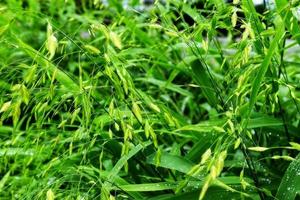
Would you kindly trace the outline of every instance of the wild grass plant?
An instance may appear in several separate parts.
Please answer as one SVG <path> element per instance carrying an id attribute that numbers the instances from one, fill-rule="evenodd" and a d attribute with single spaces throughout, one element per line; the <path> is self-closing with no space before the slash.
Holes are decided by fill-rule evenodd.
<path id="1" fill-rule="evenodd" d="M 276 0 L 274 7 L 258 12 L 251 0 L 235 0 L 229 4 L 221 0 L 195 1 L 168 0 L 145 4 L 137 0 L 122 1 L 62 0 L 37 1 L 31 0 L 7 0 L 0 3 L 0 199 L 101 199 L 105 200 L 122 199 L 174 200 L 179 199 L 269 199 L 290 200 L 299 199 L 300 185 L 300 159 L 299 155 L 300 85 L 300 30 L 298 18 L 299 1 Z"/>

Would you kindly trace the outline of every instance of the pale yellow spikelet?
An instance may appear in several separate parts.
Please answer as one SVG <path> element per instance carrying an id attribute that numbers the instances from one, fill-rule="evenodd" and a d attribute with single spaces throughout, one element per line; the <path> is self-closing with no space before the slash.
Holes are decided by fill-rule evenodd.
<path id="1" fill-rule="evenodd" d="M 9 102 L 5 102 L 2 106 L 0 110 L 0 113 L 7 111 L 11 105 L 11 101 L 7 101 Z"/>
<path id="2" fill-rule="evenodd" d="M 140 108 L 136 102 L 133 102 L 132 106 L 132 110 L 134 114 L 140 123 L 144 122 L 143 121 L 143 120 Z"/>
<path id="3" fill-rule="evenodd" d="M 234 148 L 235 149 L 236 149 L 240 146 L 241 142 L 241 138 L 239 138 L 235 141 Z"/>
<path id="4" fill-rule="evenodd" d="M 203 164 L 210 158 L 211 154 L 211 149 L 210 148 L 206 150 L 205 153 L 201 156 L 201 160 L 200 164 Z"/>
<path id="5" fill-rule="evenodd" d="M 235 9 L 231 17 L 231 22 L 233 27 L 235 27 L 237 23 L 237 19 L 238 15 L 237 17 L 237 12 Z"/>
<path id="6" fill-rule="evenodd" d="M 46 200 L 54 200 L 55 198 L 54 192 L 50 189 L 49 189 L 46 194 Z"/>
<path id="7" fill-rule="evenodd" d="M 121 39 L 118 34 L 117 34 L 114 32 L 110 32 L 110 39 L 114 45 L 115 46 L 119 49 L 122 49 L 122 44 Z"/>
<path id="8" fill-rule="evenodd" d="M 267 150 L 269 149 L 265 147 L 261 147 L 257 146 L 258 147 L 249 147 L 248 149 L 252 151 L 262 152 Z"/>

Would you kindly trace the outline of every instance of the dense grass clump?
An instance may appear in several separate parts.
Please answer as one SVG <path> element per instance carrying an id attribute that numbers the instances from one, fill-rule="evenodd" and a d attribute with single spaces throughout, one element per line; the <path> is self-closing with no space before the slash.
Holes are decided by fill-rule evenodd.
<path id="1" fill-rule="evenodd" d="M 195 199 L 269 199 L 290 200 L 299 199 L 300 187 L 300 124 L 300 53 L 299 1 L 276 0 L 275 5 L 257 10 L 251 0 L 234 0 L 231 4 L 221 0 L 196 1 L 170 0 L 161 1 L 115 0 L 102 1 L 92 0 L 50 0 L 46 1 L 24 0 L 7 0 L 0 2 L 0 199 L 77 199 L 101 199 L 105 200 L 122 199 L 174 200 Z"/>

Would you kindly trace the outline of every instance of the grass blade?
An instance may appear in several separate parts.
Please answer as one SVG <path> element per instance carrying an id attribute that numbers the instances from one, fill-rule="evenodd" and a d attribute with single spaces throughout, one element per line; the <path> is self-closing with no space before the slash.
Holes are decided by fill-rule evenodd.
<path id="1" fill-rule="evenodd" d="M 166 153 L 162 153 L 160 159 L 158 166 L 161 167 L 169 169 L 176 170 L 183 173 L 187 174 L 194 165 L 192 162 L 182 157 L 173 155 Z M 155 155 L 152 155 L 147 158 L 147 163 L 154 165 L 156 165 L 157 164 L 155 160 Z"/>
<path id="2" fill-rule="evenodd" d="M 296 159 L 290 164 L 283 178 L 282 179 L 276 195 L 276 197 L 277 199 L 294 200 L 296 197 L 300 192 L 300 155 L 298 155 Z"/>
<path id="3" fill-rule="evenodd" d="M 0 195 L 4 187 L 10 176 L 10 171 L 8 172 L 4 175 L 0 181 Z"/>
<path id="4" fill-rule="evenodd" d="M 194 60 L 191 64 L 193 74 L 193 78 L 194 78 L 196 82 L 200 87 L 203 92 L 205 97 L 211 105 L 215 106 L 218 104 L 218 100 L 216 97 L 217 95 L 215 90 L 213 89 L 215 88 L 212 83 L 207 73 L 205 68 L 202 63 L 198 60 Z"/>
<path id="5" fill-rule="evenodd" d="M 268 50 L 267 54 L 264 59 L 262 63 L 259 68 L 259 70 L 257 73 L 257 75 L 254 80 L 252 84 L 252 89 L 249 104 L 248 110 L 248 114 L 247 118 L 249 118 L 250 115 L 256 101 L 257 96 L 263 80 L 271 62 L 273 55 L 274 55 L 277 48 L 277 46 L 279 42 L 285 34 L 283 27 L 283 24 L 280 24 L 280 27 L 278 27 L 278 31 L 276 33 Z"/>
<path id="6" fill-rule="evenodd" d="M 148 143 L 144 144 L 145 145 L 139 144 L 131 149 L 128 154 L 122 157 L 116 164 L 113 168 L 108 175 L 107 179 L 111 182 L 113 182 L 115 178 L 121 169 L 126 163 L 127 161 L 144 148 L 151 144 L 149 141 Z"/>

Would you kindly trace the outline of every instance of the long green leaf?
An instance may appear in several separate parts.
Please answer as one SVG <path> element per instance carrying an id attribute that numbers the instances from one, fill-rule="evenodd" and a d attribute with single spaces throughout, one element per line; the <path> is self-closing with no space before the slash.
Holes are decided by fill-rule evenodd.
<path id="1" fill-rule="evenodd" d="M 248 110 L 248 117 L 249 117 L 256 101 L 257 96 L 263 80 L 266 73 L 271 62 L 273 56 L 277 48 L 277 45 L 282 38 L 285 34 L 283 27 L 282 28 L 283 24 L 280 24 L 280 27 L 278 27 L 278 31 L 276 33 L 268 51 L 262 63 L 259 68 L 259 70 L 257 73 L 257 75 L 254 80 L 252 84 L 252 88 L 249 105 Z"/>
<path id="2" fill-rule="evenodd" d="M 205 68 L 201 62 L 197 59 L 193 61 L 192 60 L 191 64 L 193 75 L 193 77 L 196 82 L 200 87 L 205 97 L 211 105 L 215 106 L 218 104 L 217 93 L 213 84 L 212 83 L 213 80 L 210 79 L 208 73 L 207 73 Z"/>
<path id="3" fill-rule="evenodd" d="M 114 187 L 114 189 L 119 190 L 121 189 L 128 192 L 138 192 L 155 191 L 159 191 L 166 190 L 175 189 L 185 181 L 177 181 L 175 182 L 161 182 L 155 183 L 135 184 L 122 184 L 117 186 L 119 187 Z M 217 186 L 222 187 L 220 183 L 221 181 L 223 184 L 230 185 L 240 185 L 240 178 L 236 176 L 230 176 L 226 177 L 220 177 L 214 181 L 212 183 L 213 186 Z M 202 187 L 204 183 L 204 181 L 189 181 L 187 188 L 188 187 L 189 188 L 198 189 Z M 247 178 L 247 181 L 251 182 L 251 180 Z"/>
<path id="4" fill-rule="evenodd" d="M 151 143 L 148 142 L 143 145 L 141 144 L 139 144 L 131 149 L 127 155 L 125 155 L 120 159 L 119 160 L 110 172 L 108 176 L 108 180 L 111 182 L 113 182 L 115 178 L 121 169 L 126 163 L 126 162 L 141 150 L 147 146 L 151 144 Z"/>
<path id="5" fill-rule="evenodd" d="M 211 119 L 213 120 L 203 121 L 197 124 L 193 124 L 184 126 L 178 129 L 177 131 L 189 131 L 204 132 L 210 132 L 216 129 L 214 128 L 217 127 L 221 127 L 224 123 L 225 125 L 226 119 Z"/>
<path id="6" fill-rule="evenodd" d="M 248 123 L 247 128 L 252 128 L 269 127 L 278 126 L 282 126 L 283 124 L 282 120 L 277 119 L 272 117 L 266 116 L 260 116 L 262 117 L 251 118 Z"/>
<path id="7" fill-rule="evenodd" d="M 162 182 L 158 183 L 153 183 L 137 184 L 119 185 L 118 187 L 127 192 L 130 191 L 142 192 L 157 191 L 161 191 L 165 190 L 176 189 L 179 183 L 175 182 L 174 183 L 170 182 Z M 114 188 L 117 189 L 119 188 Z"/>
<path id="8" fill-rule="evenodd" d="M 10 171 L 8 172 L 4 175 L 0 181 L 0 195 L 4 187 L 10 176 Z"/>
<path id="9" fill-rule="evenodd" d="M 194 165 L 192 162 L 182 157 L 173 155 L 166 153 L 162 153 L 159 164 L 158 166 L 161 167 L 169 169 L 176 170 L 183 173 L 187 174 Z M 151 164 L 156 165 L 155 159 L 155 155 L 152 155 L 147 158 L 147 163 Z"/>
<path id="10" fill-rule="evenodd" d="M 295 160 L 290 164 L 284 175 L 282 179 L 276 195 L 276 198 L 280 200 L 295 200 L 297 194 L 300 194 L 300 153 Z"/>

